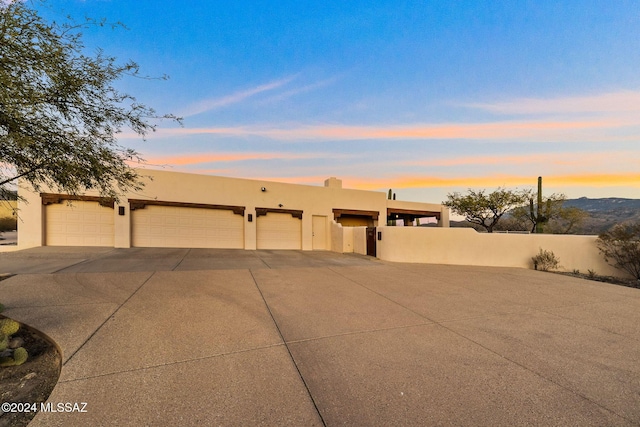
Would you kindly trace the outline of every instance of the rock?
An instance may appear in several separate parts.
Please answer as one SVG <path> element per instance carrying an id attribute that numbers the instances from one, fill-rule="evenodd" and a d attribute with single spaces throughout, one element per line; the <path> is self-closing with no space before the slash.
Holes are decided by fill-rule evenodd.
<path id="1" fill-rule="evenodd" d="M 15 349 L 24 345 L 24 341 L 22 338 L 18 337 L 15 337 L 11 339 L 8 344 L 8 348 Z"/>
<path id="2" fill-rule="evenodd" d="M 34 378 L 38 375 L 34 372 L 32 372 L 26 375 L 21 379 L 25 380 L 29 380 Z"/>

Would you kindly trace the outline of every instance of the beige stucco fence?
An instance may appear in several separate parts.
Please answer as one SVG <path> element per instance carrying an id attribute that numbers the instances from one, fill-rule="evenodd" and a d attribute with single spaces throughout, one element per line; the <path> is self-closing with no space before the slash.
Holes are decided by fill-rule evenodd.
<path id="1" fill-rule="evenodd" d="M 559 258 L 560 270 L 567 271 L 578 270 L 584 274 L 591 270 L 600 275 L 628 277 L 625 272 L 614 268 L 605 262 L 596 245 L 597 236 L 569 235 L 481 233 L 465 228 L 406 227 L 378 226 L 377 230 L 382 238 L 377 241 L 377 257 L 382 260 L 397 262 L 510 267 L 533 268 L 532 257 L 538 254 L 540 248 L 551 251 Z M 336 242 L 343 229 L 342 244 L 333 246 L 333 250 L 345 252 L 366 253 L 366 228 L 360 227 L 351 229 L 334 224 L 332 231 Z"/>
<path id="2" fill-rule="evenodd" d="M 596 246 L 597 236 L 567 235 L 479 233 L 472 229 L 405 227 L 383 227 L 378 228 L 382 238 L 377 244 L 377 254 L 380 259 L 398 262 L 431 263 L 442 264 L 492 266 L 533 268 L 532 257 L 539 253 L 540 248 L 552 251 L 560 261 L 560 269 L 566 271 L 578 270 L 583 273 L 593 270 L 599 275 L 607 275 L 625 277 L 625 273 L 607 264 Z"/>
<path id="3" fill-rule="evenodd" d="M 367 246 L 366 243 L 366 231 L 367 227 L 344 227 L 335 221 L 332 221 L 331 226 L 331 250 L 336 252 L 345 253 L 354 253 L 366 255 Z"/>

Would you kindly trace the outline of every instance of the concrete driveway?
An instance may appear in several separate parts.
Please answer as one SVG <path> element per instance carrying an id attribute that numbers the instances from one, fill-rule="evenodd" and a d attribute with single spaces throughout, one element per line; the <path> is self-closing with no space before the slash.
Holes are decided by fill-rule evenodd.
<path id="1" fill-rule="evenodd" d="M 63 370 L 49 402 L 87 402 L 86 413 L 38 413 L 33 426 L 170 425 L 373 425 L 509 425 L 640 425 L 640 290 L 522 269 L 384 263 L 367 257 L 326 252 L 163 249 L 39 248 L 0 254 L 0 273 L 18 273 L 0 284 L 0 299 L 7 307 L 5 314 L 42 330 L 58 342 L 63 351 Z"/>

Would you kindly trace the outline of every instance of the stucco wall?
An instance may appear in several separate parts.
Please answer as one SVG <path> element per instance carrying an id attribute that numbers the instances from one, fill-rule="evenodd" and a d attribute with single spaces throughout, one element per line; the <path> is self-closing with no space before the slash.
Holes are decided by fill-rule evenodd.
<path id="1" fill-rule="evenodd" d="M 423 263 L 533 268 L 531 257 L 535 256 L 540 249 L 551 250 L 559 259 L 561 269 L 566 271 L 579 270 L 584 273 L 593 269 L 597 274 L 624 277 L 625 273 L 608 265 L 600 254 L 595 243 L 597 236 L 526 234 L 515 234 L 479 233 L 471 229 L 459 228 L 395 227 L 381 226 L 377 228 L 382 234 L 382 240 L 377 242 L 377 252 L 378 258 L 389 261 Z"/>
<path id="2" fill-rule="evenodd" d="M 353 252 L 353 227 L 344 227 L 339 223 L 332 221 L 331 224 L 331 250 L 336 252 L 343 253 L 349 253 Z"/>
<path id="3" fill-rule="evenodd" d="M 244 179 L 152 170 L 138 170 L 146 186 L 139 192 L 122 195 L 114 210 L 114 247 L 129 247 L 131 243 L 131 213 L 128 199 L 144 199 L 161 201 L 241 206 L 245 206 L 244 235 L 244 249 L 256 249 L 256 208 L 271 208 L 303 211 L 302 222 L 302 250 L 313 250 L 313 216 L 326 216 L 328 223 L 334 219 L 333 209 L 359 210 L 380 212 L 380 223 L 385 223 L 387 203 L 386 193 L 342 188 L 336 185 L 330 187 L 303 185 Z M 44 236 L 44 211 L 39 193 L 31 191 L 26 186 L 20 185 L 20 193 L 29 203 L 19 203 L 20 215 L 18 239 L 18 245 L 23 248 L 43 245 Z M 332 249 L 342 247 L 342 251 L 350 252 L 354 251 L 351 231 L 343 231 L 342 244 L 334 243 L 333 226 L 331 226 L 331 237 L 327 236 L 326 246 L 330 244 Z M 439 205 L 416 203 L 409 203 L 412 207 L 423 210 L 432 208 L 447 209 Z M 118 215 L 119 206 L 125 207 L 125 215 Z M 42 192 L 57 193 L 43 187 Z M 86 196 L 94 196 L 98 193 L 86 192 Z M 248 221 L 248 214 L 253 216 L 253 221 Z"/>
<path id="4" fill-rule="evenodd" d="M 366 242 L 367 236 L 367 227 L 353 227 L 353 251 L 354 253 L 366 255 L 367 253 L 367 246 Z"/>

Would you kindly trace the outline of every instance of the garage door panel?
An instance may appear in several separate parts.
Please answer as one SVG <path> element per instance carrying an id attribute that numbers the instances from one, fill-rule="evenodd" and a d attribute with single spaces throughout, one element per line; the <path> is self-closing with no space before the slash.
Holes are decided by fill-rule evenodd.
<path id="1" fill-rule="evenodd" d="M 45 244 L 51 246 L 114 246 L 114 213 L 113 209 L 101 206 L 97 202 L 81 201 L 74 201 L 70 204 L 64 203 L 47 205 L 45 209 Z"/>
<path id="2" fill-rule="evenodd" d="M 270 212 L 265 216 L 261 216 L 257 218 L 257 249 L 301 249 L 302 234 L 300 218 L 294 218 L 291 214 L 283 213 Z"/>
<path id="3" fill-rule="evenodd" d="M 179 247 L 202 248 L 244 248 L 244 217 L 227 210 L 222 210 L 182 207 L 156 206 L 152 205 L 132 212 L 132 245 L 138 247 Z"/>

